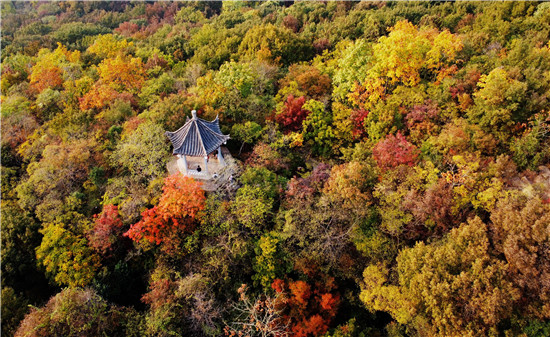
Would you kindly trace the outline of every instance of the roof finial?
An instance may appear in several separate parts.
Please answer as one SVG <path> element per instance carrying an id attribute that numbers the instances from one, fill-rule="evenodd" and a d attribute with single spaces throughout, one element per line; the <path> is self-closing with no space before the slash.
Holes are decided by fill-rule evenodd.
<path id="1" fill-rule="evenodd" d="M 193 110 L 191 111 L 192 115 L 192 119 L 197 119 L 197 117 L 196 110 Z"/>

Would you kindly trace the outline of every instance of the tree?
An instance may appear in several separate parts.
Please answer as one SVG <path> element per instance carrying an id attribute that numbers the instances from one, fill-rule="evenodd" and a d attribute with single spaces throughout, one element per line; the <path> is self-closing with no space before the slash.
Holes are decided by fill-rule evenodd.
<path id="1" fill-rule="evenodd" d="M 150 275 L 149 290 L 142 298 L 142 302 L 146 303 L 149 307 L 146 315 L 145 334 L 161 336 L 182 336 L 183 332 L 201 335 L 220 335 L 221 331 L 220 325 L 221 309 L 215 298 L 215 294 L 212 287 L 214 281 L 198 273 L 192 273 L 183 277 L 171 267 L 161 262 Z"/>
<path id="2" fill-rule="evenodd" d="M 245 185 L 237 191 L 237 194 L 232 204 L 232 211 L 240 222 L 246 227 L 255 232 L 259 231 L 264 226 L 265 222 L 271 214 L 274 200 L 267 194 L 265 190 L 258 186 Z"/>
<path id="3" fill-rule="evenodd" d="M 372 50 L 370 44 L 366 41 L 362 39 L 358 39 L 344 49 L 340 58 L 340 62 L 337 63 L 333 79 L 333 95 L 338 101 L 342 102 L 346 101 L 347 95 L 353 90 L 354 86 L 363 83 L 368 73 L 369 62 L 371 59 Z"/>
<path id="4" fill-rule="evenodd" d="M 164 130 L 160 125 L 150 122 L 146 122 L 140 124 L 133 132 L 125 134 L 117 145 L 111 156 L 113 166 L 122 167 L 126 168 L 130 173 L 140 180 L 146 181 L 150 181 L 164 175 L 166 164 L 168 160 L 169 150 L 167 139 L 164 134 Z"/>
<path id="5" fill-rule="evenodd" d="M 377 208 L 381 221 L 378 228 L 386 234 L 392 236 L 412 240 L 420 240 L 444 234 L 451 228 L 457 226 L 465 219 L 467 207 L 462 204 L 457 204 L 455 192 L 452 183 L 439 176 L 440 172 L 431 161 L 428 161 L 413 167 L 403 165 L 388 171 L 383 175 L 381 181 L 376 185 L 373 194 L 378 200 Z"/>
<path id="6" fill-rule="evenodd" d="M 248 97 L 252 92 L 254 83 L 256 82 L 259 75 L 254 70 L 250 63 L 239 63 L 232 61 L 223 63 L 215 77 L 214 81 L 221 86 L 229 90 L 235 88 L 242 98 Z"/>
<path id="7" fill-rule="evenodd" d="M 540 197 L 528 197 L 515 191 L 508 197 L 502 198 L 497 204 L 491 215 L 492 228 L 494 235 L 494 240 L 496 252 L 504 254 L 508 263 L 510 279 L 516 287 L 520 289 L 524 304 L 522 306 L 525 314 L 532 315 L 540 319 L 548 319 L 550 315 L 550 286 L 544 280 L 550 279 L 550 262 L 547 258 L 547 245 L 550 240 L 550 204 L 542 201 Z"/>
<path id="8" fill-rule="evenodd" d="M 11 287 L 15 293 L 26 292 L 33 293 L 34 297 L 38 297 L 41 289 L 46 282 L 41 272 L 37 269 L 36 258 L 33 250 L 40 245 L 41 237 L 38 231 L 40 224 L 33 219 L 28 212 L 23 212 L 14 201 L 2 200 L 1 209 L 2 225 L 1 229 L 2 241 L 1 254 L 3 259 L 1 267 L 4 287 Z"/>
<path id="9" fill-rule="evenodd" d="M 509 268 L 507 264 L 492 255 L 487 226 L 477 217 L 453 231 L 441 242 L 432 244 L 418 243 L 413 247 L 402 250 L 397 259 L 397 267 L 398 283 L 392 283 L 390 271 L 385 265 L 371 265 L 365 269 L 360 298 L 370 310 L 379 310 L 388 311 L 399 323 L 413 326 L 417 331 L 436 336 L 481 336 L 496 332 L 498 325 L 504 320 L 510 318 L 514 304 L 520 297 L 519 291 L 507 278 Z"/>
<path id="10" fill-rule="evenodd" d="M 97 270 L 100 266 L 100 258 L 89 246 L 84 234 L 90 227 L 90 220 L 85 216 L 77 211 L 82 208 L 82 200 L 78 199 L 79 194 L 75 193 L 66 198 L 62 204 L 56 212 L 55 219 L 43 223 L 40 232 L 43 236 L 39 247 L 36 248 L 36 257 L 39 264 L 45 267 L 46 275 L 52 280 L 59 285 L 67 285 L 73 287 L 82 287 L 90 284 L 96 275 Z"/>
<path id="11" fill-rule="evenodd" d="M 237 139 L 243 141 L 239 150 L 240 155 L 245 144 L 253 144 L 261 135 L 262 129 L 260 125 L 254 122 L 248 121 L 241 124 L 234 124 L 231 130 L 231 134 Z"/>
<path id="12" fill-rule="evenodd" d="M 447 123 L 443 127 L 439 135 L 430 137 L 429 143 L 433 145 L 438 154 L 445 156 L 447 160 L 454 155 L 467 155 L 471 153 L 480 152 L 485 155 L 494 155 L 498 142 L 493 135 L 482 130 L 480 126 L 468 123 L 465 119 L 460 118 Z"/>
<path id="13" fill-rule="evenodd" d="M 290 329 L 295 336 L 306 337 L 322 336 L 326 333 L 332 320 L 336 315 L 340 302 L 340 296 L 335 290 L 334 280 L 330 277 L 321 277 L 313 285 L 301 280 L 295 281 L 291 280 L 285 281 L 278 279 L 274 280 L 272 287 L 280 298 L 280 303 L 279 305 L 282 309 L 283 318 L 290 322 Z"/>
<path id="14" fill-rule="evenodd" d="M 186 116 L 189 116 L 193 107 L 193 100 L 190 94 L 176 93 L 178 94 L 171 94 L 158 100 L 146 110 L 139 115 L 139 117 L 160 125 L 166 130 L 177 130 L 181 125 Z"/>
<path id="15" fill-rule="evenodd" d="M 372 197 L 371 192 L 377 179 L 376 171 L 372 164 L 371 165 L 359 162 L 350 162 L 345 164 L 334 166 L 331 171 L 330 177 L 326 183 L 322 194 L 327 197 L 329 201 L 347 212 L 350 212 L 357 216 L 362 216 L 372 202 Z"/>
<path id="16" fill-rule="evenodd" d="M 133 47 L 133 42 L 129 42 L 124 39 L 118 40 L 114 35 L 110 34 L 106 34 L 104 35 L 98 35 L 94 40 L 94 41 L 87 50 L 90 53 L 97 55 L 100 59 L 113 58 L 119 55 L 124 55 L 128 53 Z"/>
<path id="17" fill-rule="evenodd" d="M 278 297 L 274 298 L 264 295 L 252 301 L 247 293 L 247 287 L 244 283 L 238 290 L 239 296 L 239 301 L 232 306 L 236 316 L 231 323 L 224 328 L 225 335 L 233 337 L 242 335 L 266 337 L 270 336 L 275 337 L 279 336 L 284 337 L 289 335 L 288 322 L 282 316 L 282 310 L 278 307 L 279 301 Z"/>
<path id="18" fill-rule="evenodd" d="M 108 204 L 103 206 L 103 209 L 99 216 L 95 215 L 94 218 L 95 222 L 92 229 L 87 234 L 90 246 L 100 253 L 105 254 L 109 252 L 112 248 L 113 242 L 114 244 L 120 235 L 121 237 L 124 226 L 118 212 L 118 207 L 113 205 Z"/>
<path id="19" fill-rule="evenodd" d="M 24 81 L 28 78 L 30 70 L 31 58 L 30 56 L 18 53 L 4 58 L 1 70 L 2 78 L 0 81 L 1 85 L 2 92 L 7 93 L 9 88 L 15 85 Z"/>
<path id="20" fill-rule="evenodd" d="M 291 181 L 292 190 L 288 193 L 284 204 L 285 208 L 280 211 L 277 219 L 283 220 L 282 234 L 285 239 L 285 246 L 296 247 L 288 251 L 293 260 L 307 258 L 309 262 L 321 266 L 327 270 L 350 277 L 357 272 L 356 268 L 358 265 L 353 262 L 356 252 L 352 239 L 355 228 L 362 222 L 365 208 L 352 211 L 344 211 L 341 203 L 333 202 L 325 196 L 317 196 L 315 185 L 320 182 L 294 180 L 301 184 L 297 186 L 304 189 L 296 192 L 296 186 Z M 317 176 L 315 180 L 322 177 Z"/>
<path id="21" fill-rule="evenodd" d="M 37 260 L 46 267 L 46 271 L 59 285 L 68 285 L 72 287 L 85 286 L 91 282 L 99 265 L 99 257 L 93 253 L 87 244 L 87 240 L 83 237 L 67 229 L 65 224 L 56 222 L 45 225 L 41 232 L 44 236 L 41 244 L 36 251 Z"/>
<path id="22" fill-rule="evenodd" d="M 29 175 L 28 179 L 21 181 L 16 190 L 19 199 L 18 202 L 22 209 L 35 212 L 41 221 L 52 221 L 56 216 L 65 197 L 77 190 L 83 182 L 87 179 L 89 166 L 93 161 L 93 156 L 92 152 L 93 142 L 83 139 L 57 145 L 51 144 L 46 146 L 42 154 L 42 158 L 37 162 L 33 162 L 28 166 L 27 171 Z"/>
<path id="23" fill-rule="evenodd" d="M 200 212 L 205 208 L 205 197 L 204 192 L 201 188 L 201 183 L 180 174 L 176 174 L 168 177 L 164 180 L 163 193 L 160 198 L 157 206 L 147 210 L 142 213 L 142 220 L 132 225 L 124 235 L 137 242 L 144 240 L 157 245 L 162 245 L 168 250 L 175 249 L 179 235 L 186 235 L 193 231 L 196 224 L 196 220 L 200 217 Z"/>
<path id="24" fill-rule="evenodd" d="M 239 53 L 243 58 L 256 59 L 271 62 L 276 64 L 280 63 L 287 65 L 294 63 L 298 61 L 307 60 L 312 56 L 313 48 L 302 38 L 298 36 L 288 29 L 275 26 L 271 24 L 256 26 L 248 30 L 239 47 Z"/>
<path id="25" fill-rule="evenodd" d="M 413 166 L 415 163 L 418 156 L 418 150 L 413 144 L 409 143 L 403 135 L 399 132 L 395 135 L 389 135 L 384 139 L 378 142 L 373 149 L 373 156 L 380 168 L 384 171 L 394 168 L 400 165 L 404 165 Z"/>
<path id="26" fill-rule="evenodd" d="M 118 54 L 116 57 L 104 59 L 97 67 L 99 79 L 85 95 L 80 100 L 80 107 L 82 110 L 93 108 L 101 109 L 107 105 L 116 98 L 128 100 L 139 93 L 146 80 L 146 72 L 141 58 L 135 58 Z"/>
<path id="27" fill-rule="evenodd" d="M 363 109 L 353 111 L 350 117 L 351 118 L 353 123 L 353 127 L 352 131 L 354 138 L 363 138 L 367 136 L 366 127 L 365 121 L 369 114 L 369 112 Z"/>
<path id="28" fill-rule="evenodd" d="M 550 112 L 534 114 L 529 122 L 529 126 L 520 137 L 516 138 L 510 145 L 514 161 L 520 169 L 525 168 L 535 169 L 550 156 L 548 151 L 549 147 L 547 146 L 550 134 Z"/>
<path id="29" fill-rule="evenodd" d="M 270 290 L 272 282 L 279 276 L 282 276 L 285 271 L 286 267 L 283 254 L 280 245 L 281 240 L 274 233 L 270 233 L 261 237 L 256 244 L 255 251 L 256 255 L 254 263 L 254 267 L 255 275 L 252 276 L 255 283 L 261 285 L 265 292 Z"/>
<path id="30" fill-rule="evenodd" d="M 284 94 L 288 96 L 288 91 L 295 96 L 306 96 L 309 98 L 319 100 L 330 94 L 331 88 L 331 79 L 327 74 L 323 74 L 319 69 L 313 66 L 293 64 L 289 68 L 289 72 L 284 78 L 279 81 L 280 90 L 278 95 Z"/>
<path id="31" fill-rule="evenodd" d="M 127 91 L 131 93 L 138 93 L 145 81 L 146 77 L 145 70 L 141 58 L 125 57 L 118 55 L 116 57 L 103 60 L 103 62 L 98 65 L 98 72 L 100 79 L 104 83 L 118 92 Z"/>
<path id="32" fill-rule="evenodd" d="M 282 126 L 285 132 L 298 131 L 302 130 L 302 124 L 305 119 L 309 115 L 310 111 L 302 108 L 305 103 L 305 96 L 295 98 L 291 95 L 287 97 L 287 98 L 282 109 L 282 111 L 275 116 L 275 120 Z"/>
<path id="33" fill-rule="evenodd" d="M 323 103 L 313 100 L 309 100 L 303 105 L 303 109 L 310 112 L 302 123 L 302 134 L 305 141 L 312 145 L 315 152 L 322 155 L 328 155 L 333 151 L 334 139 L 335 137 L 332 125 L 332 116 L 330 112 L 325 111 L 325 107 Z"/>
<path id="34" fill-rule="evenodd" d="M 384 99 L 398 84 L 413 87 L 419 83 L 423 77 L 430 79 L 434 77 L 439 81 L 455 71 L 456 67 L 453 63 L 458 53 L 463 47 L 461 40 L 456 36 L 447 31 L 439 32 L 435 29 L 419 29 L 407 21 L 400 21 L 390 29 L 390 35 L 379 38 L 377 43 L 372 46 L 372 57 L 369 63 L 373 65 L 368 69 L 365 80 L 360 85 L 355 87 L 354 91 L 349 97 L 353 103 L 368 110 L 380 99 Z"/>
<path id="35" fill-rule="evenodd" d="M 331 167 L 327 164 L 320 164 L 315 166 L 311 173 L 305 177 L 295 177 L 290 180 L 286 192 L 286 198 L 291 199 L 289 203 L 295 203 L 299 200 L 306 201 L 312 201 L 312 197 L 315 193 L 319 193 L 330 176 L 330 171 Z"/>
<path id="36" fill-rule="evenodd" d="M 1 308 L 2 320 L 2 324 L 1 331 L 4 336 L 13 336 L 19 325 L 21 321 L 24 317 L 28 309 L 27 310 L 28 305 L 24 298 L 17 296 L 13 289 L 9 287 L 4 286 L 1 290 L 2 307 Z"/>
<path id="37" fill-rule="evenodd" d="M 59 67 L 55 66 L 51 66 L 40 69 L 33 68 L 31 79 L 31 86 L 39 92 L 47 88 L 55 88 L 59 89 L 63 83 L 62 71 Z"/>
<path id="38" fill-rule="evenodd" d="M 139 95 L 141 104 L 144 106 L 148 107 L 152 105 L 163 97 L 165 97 L 169 94 L 175 92 L 175 81 L 174 77 L 170 74 L 166 73 L 162 73 L 159 77 L 150 79 L 145 82 L 143 86 Z"/>
<path id="39" fill-rule="evenodd" d="M 29 100 L 22 96 L 9 95 L 6 100 L 2 102 L 2 123 L 1 127 L 2 137 L 2 144 L 7 144 L 14 149 L 26 141 L 28 137 L 32 135 L 35 130 L 40 126 L 35 116 L 30 112 L 31 103 Z"/>
<path id="40" fill-rule="evenodd" d="M 239 179 L 241 183 L 246 186 L 257 187 L 261 189 L 265 193 L 266 197 L 276 200 L 286 185 L 287 181 L 284 177 L 280 176 L 275 173 L 264 167 L 248 167 L 242 174 Z"/>
<path id="41" fill-rule="evenodd" d="M 434 122 L 438 120 L 440 110 L 435 102 L 431 100 L 427 100 L 424 104 L 416 105 L 408 112 L 405 119 L 406 119 L 407 128 L 410 134 L 409 138 L 416 144 L 420 143 L 431 135 L 436 133 L 437 126 Z"/>
<path id="42" fill-rule="evenodd" d="M 69 76 L 71 67 L 80 60 L 80 52 L 76 51 L 72 52 L 68 51 L 67 48 L 60 43 L 58 43 L 58 48 L 52 51 L 46 49 L 42 49 L 37 56 L 37 61 L 31 69 L 29 77 L 30 84 L 37 92 L 41 92 L 45 89 L 50 88 L 59 90 L 64 82 L 64 76 L 67 72 Z M 78 72 L 79 65 L 76 65 Z"/>
<path id="43" fill-rule="evenodd" d="M 66 45 L 72 49 L 77 49 L 82 51 L 86 48 L 85 39 L 90 36 L 108 33 L 109 29 L 105 27 L 98 25 L 90 23 L 76 22 L 69 22 L 62 25 L 54 32 L 53 37 L 55 41 L 58 41 Z"/>
<path id="44" fill-rule="evenodd" d="M 481 89 L 474 93 L 474 98 L 475 105 L 470 108 L 468 112 L 469 119 L 473 122 L 480 125 L 484 130 L 493 133 L 498 139 L 505 140 L 510 136 L 514 123 L 524 121 L 523 102 L 527 89 L 527 84 L 510 77 L 504 68 L 495 68 L 487 75 L 482 75 L 478 84 Z"/>
<path id="45" fill-rule="evenodd" d="M 28 336 L 42 336 L 61 335 L 69 337 L 84 336 L 114 335 L 123 336 L 141 336 L 143 319 L 139 313 L 132 309 L 111 305 L 90 289 L 66 288 L 52 298 L 41 308 L 33 308 L 22 322 L 15 335 L 19 337 Z"/>

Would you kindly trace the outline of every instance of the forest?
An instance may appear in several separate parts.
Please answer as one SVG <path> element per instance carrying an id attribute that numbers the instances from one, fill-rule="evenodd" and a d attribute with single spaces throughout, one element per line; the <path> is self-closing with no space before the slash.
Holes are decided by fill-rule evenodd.
<path id="1" fill-rule="evenodd" d="M 1 336 L 242 336 L 307 337 L 550 336 L 550 2 L 489 2 L 187 1 L 1 1 Z M 174 149 L 164 132 L 180 129 L 193 110 L 208 122 L 219 116 L 221 131 L 232 136 L 226 145 L 240 168 L 234 188 L 205 193 L 199 180 L 166 171 Z"/>

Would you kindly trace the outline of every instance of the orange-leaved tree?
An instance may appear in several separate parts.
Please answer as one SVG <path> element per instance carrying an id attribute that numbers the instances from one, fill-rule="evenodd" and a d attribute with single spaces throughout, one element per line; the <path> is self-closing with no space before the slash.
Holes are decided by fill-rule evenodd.
<path id="1" fill-rule="evenodd" d="M 95 108 L 101 109 L 117 99 L 128 101 L 132 100 L 133 96 L 139 93 L 147 77 L 146 70 L 141 59 L 122 55 L 118 55 L 114 58 L 108 58 L 103 60 L 97 67 L 99 79 L 91 88 L 80 100 L 80 108 L 83 110 Z"/>
<path id="2" fill-rule="evenodd" d="M 275 279 L 271 286 L 278 295 L 279 306 L 284 319 L 289 321 L 289 327 L 292 332 L 293 336 L 302 337 L 310 337 L 321 336 L 327 332 L 331 323 L 337 312 L 340 302 L 340 297 L 339 293 L 335 291 L 335 286 L 333 277 L 326 277 L 312 285 L 302 280 L 295 281 L 291 280 L 286 281 L 279 279 Z"/>
<path id="3" fill-rule="evenodd" d="M 205 207 L 205 194 L 201 187 L 201 183 L 180 174 L 170 175 L 164 180 L 163 193 L 157 206 L 147 210 L 142 213 L 142 220 L 133 225 L 124 235 L 137 242 L 144 240 L 157 245 L 163 244 L 168 247 L 172 245 L 179 234 L 183 234 L 191 232 L 194 228 L 198 216 Z"/>

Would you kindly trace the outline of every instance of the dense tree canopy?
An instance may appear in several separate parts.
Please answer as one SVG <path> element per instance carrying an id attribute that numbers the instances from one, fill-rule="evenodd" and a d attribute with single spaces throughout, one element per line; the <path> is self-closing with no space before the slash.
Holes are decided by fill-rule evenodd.
<path id="1" fill-rule="evenodd" d="M 14 336 L 327 336 L 550 336 L 550 5 L 543 2 L 409 2 L 333 1 L 261 2 L 2 1 L 1 103 L 2 335 Z M 167 167 L 175 158 L 165 132 L 179 129 L 194 110 L 207 121 L 218 117 L 222 133 L 232 135 L 226 145 L 239 169 L 218 191 L 204 192 L 202 182 L 179 174 L 169 176 Z"/>

